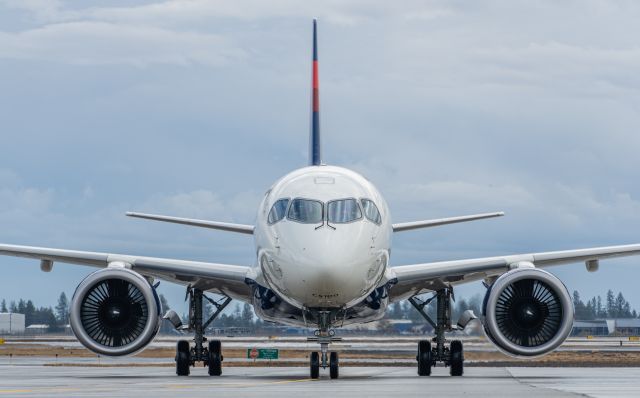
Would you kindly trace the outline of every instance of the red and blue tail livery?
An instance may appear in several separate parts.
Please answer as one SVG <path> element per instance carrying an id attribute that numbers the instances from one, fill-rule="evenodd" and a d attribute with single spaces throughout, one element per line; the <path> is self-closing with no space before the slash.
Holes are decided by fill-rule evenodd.
<path id="1" fill-rule="evenodd" d="M 320 137 L 319 106 L 319 90 L 318 67 L 317 40 L 317 22 L 314 18 L 313 23 L 313 50 L 312 73 L 312 102 L 311 123 L 310 146 L 310 165 L 314 165 L 317 166 L 322 164 L 321 154 Z"/>

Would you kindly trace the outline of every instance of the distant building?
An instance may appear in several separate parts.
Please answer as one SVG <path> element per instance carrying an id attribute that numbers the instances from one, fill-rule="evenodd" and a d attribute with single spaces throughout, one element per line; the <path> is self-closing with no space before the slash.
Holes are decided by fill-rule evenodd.
<path id="1" fill-rule="evenodd" d="M 412 332 L 413 322 L 408 319 L 383 319 L 376 321 L 370 322 L 363 324 L 356 324 L 348 325 L 342 328 L 347 331 L 376 332 L 383 331 L 404 334 Z"/>
<path id="2" fill-rule="evenodd" d="M 615 332 L 617 335 L 632 336 L 640 336 L 640 319 L 634 318 L 628 319 L 618 319 L 614 320 L 615 322 Z"/>
<path id="3" fill-rule="evenodd" d="M 573 328 L 571 334 L 573 336 L 606 336 L 610 334 L 608 325 L 606 320 L 592 320 L 584 321 L 576 320 L 573 324 Z"/>
<path id="4" fill-rule="evenodd" d="M 234 336 L 241 335 L 249 335 L 251 334 L 251 330 L 249 328 L 245 327 L 228 327 L 224 328 L 213 328 L 211 331 L 213 334 L 218 335 Z"/>
<path id="5" fill-rule="evenodd" d="M 611 335 L 626 336 L 640 336 L 640 319 L 634 318 L 622 318 L 618 319 L 610 319 L 590 320 L 584 321 L 578 320 L 574 321 L 573 328 L 571 335 L 574 336 L 586 336 L 590 335 L 599 336 L 607 336 Z"/>
<path id="6" fill-rule="evenodd" d="M 23 334 L 25 331 L 25 315 L 17 313 L 0 313 L 0 334 Z"/>
<path id="7" fill-rule="evenodd" d="M 50 325 L 46 324 L 33 324 L 26 327 L 25 333 L 28 334 L 34 335 L 39 334 L 44 334 L 48 332 L 50 327 Z"/>

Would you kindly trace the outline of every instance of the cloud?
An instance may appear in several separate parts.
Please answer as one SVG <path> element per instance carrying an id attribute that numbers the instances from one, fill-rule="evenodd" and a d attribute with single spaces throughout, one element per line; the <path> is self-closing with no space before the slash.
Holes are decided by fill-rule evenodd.
<path id="1" fill-rule="evenodd" d="M 57 216 L 52 209 L 52 204 L 55 197 L 55 193 L 53 189 L 43 189 L 30 187 L 8 186 L 0 186 L 0 223 L 3 239 L 0 241 L 19 242 L 24 242 L 29 240 L 34 235 L 33 228 L 37 228 L 38 225 L 45 226 L 48 223 L 44 220 L 51 220 Z M 46 229 L 51 232 L 50 228 L 44 228 Z"/>
<path id="2" fill-rule="evenodd" d="M 157 195 L 140 205 L 143 212 L 153 212 L 162 214 L 195 218 L 218 220 L 228 218 L 230 215 L 227 205 L 220 196 L 210 191 L 204 190 L 198 190 L 190 192 L 185 192 L 166 195 Z"/>
<path id="3" fill-rule="evenodd" d="M 245 21 L 262 21 L 271 19 L 302 18 L 308 19 L 316 17 L 329 24 L 351 26 L 383 17 L 397 17 L 401 19 L 420 21 L 428 21 L 447 16 L 452 14 L 452 10 L 438 1 L 421 1 L 415 0 L 405 1 L 402 8 L 384 1 L 373 1 L 357 0 L 348 2 L 337 0 L 329 0 L 311 3 L 292 0 L 275 0 L 267 2 L 256 0 L 227 1 L 223 0 L 174 0 L 158 1 L 140 5 L 120 6 L 102 4 L 98 6 L 74 2 L 55 0 L 0 0 L 7 7 L 27 11 L 36 21 L 52 23 L 85 20 L 107 21 L 121 23 L 141 24 L 159 26 L 177 26 L 223 19 L 233 19 Z"/>
<path id="4" fill-rule="evenodd" d="M 45 22 L 59 19 L 63 2 L 59 0 L 0 0 L 0 4 L 10 9 L 15 9 L 27 11 L 31 17 L 40 22 Z"/>
<path id="5" fill-rule="evenodd" d="M 39 215 L 45 213 L 49 210 L 53 195 L 53 190 L 43 190 L 32 188 L 26 188 L 14 190 L 5 188 L 0 188 L 0 215 L 11 212 L 12 213 L 18 212 L 25 214 Z"/>
<path id="6" fill-rule="evenodd" d="M 640 87 L 640 81 L 634 71 L 640 67 L 640 46 L 625 48 L 608 48 L 574 45 L 558 42 L 549 42 L 545 43 L 532 43 L 523 47 L 509 48 L 505 47 L 495 48 L 483 48 L 475 51 L 474 58 L 482 66 L 496 66 L 490 79 L 496 84 L 503 84 L 537 86 L 561 83 L 563 88 L 572 94 L 580 97 L 597 95 L 613 97 L 623 92 L 636 92 Z M 589 85 L 584 85 L 584 81 L 591 81 Z"/>
<path id="7" fill-rule="evenodd" d="M 195 23 L 214 19 L 233 19 L 249 21 L 292 18 L 302 18 L 309 19 L 315 17 L 330 24 L 349 26 L 355 25 L 382 17 L 395 17 L 429 20 L 449 15 L 451 10 L 434 2 L 427 2 L 414 0 L 404 2 L 401 8 L 384 1 L 371 1 L 359 0 L 347 2 L 338 0 L 328 0 L 313 3 L 290 0 L 277 0 L 266 2 L 258 0 L 227 1 L 221 0 L 169 0 L 133 7 L 99 7 L 83 10 L 82 14 L 87 17 L 104 20 L 159 24 Z"/>
<path id="8" fill-rule="evenodd" d="M 379 186 L 399 221 L 499 210 L 508 212 L 504 218 L 401 234 L 395 238 L 393 263 L 637 242 L 639 220 L 640 120 L 638 23 L 640 4 L 626 1 L 515 1 L 506 8 L 504 1 L 351 1 L 295 2 L 174 0 L 162 1 L 68 1 L 0 0 L 0 72 L 8 78 L 0 82 L 4 171 L 0 170 L 1 212 L 0 241 L 111 251 L 245 263 L 253 261 L 253 248 L 248 239 L 213 231 L 125 218 L 123 212 L 133 210 L 250 224 L 263 191 L 282 174 L 306 163 L 309 101 L 310 17 L 320 18 L 321 112 L 325 161 L 357 169 Z M 620 279 L 609 273 L 595 282 L 584 281 L 585 286 L 619 285 Z"/>
<path id="9" fill-rule="evenodd" d="M 180 65 L 199 64 L 211 66 L 219 66 L 233 59 L 244 58 L 244 52 L 234 47 L 225 39 L 216 35 L 191 32 L 180 32 L 145 26 L 128 26 L 104 22 L 84 21 L 52 24 L 16 33 L 0 32 L 0 58 L 42 60 L 54 61 L 75 64 L 94 65 L 121 64 L 142 67 L 152 64 L 165 64 Z"/>

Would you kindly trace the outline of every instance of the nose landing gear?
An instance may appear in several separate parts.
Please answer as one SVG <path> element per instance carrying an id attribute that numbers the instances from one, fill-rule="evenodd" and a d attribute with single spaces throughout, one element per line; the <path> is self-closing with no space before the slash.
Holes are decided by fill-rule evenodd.
<path id="1" fill-rule="evenodd" d="M 454 340 L 450 342 L 449 347 L 446 346 L 445 332 L 449 332 L 455 329 L 451 324 L 451 305 L 450 303 L 453 293 L 451 288 L 445 288 L 437 291 L 431 298 L 423 301 L 416 297 L 412 297 L 408 300 L 433 328 L 436 334 L 432 341 L 436 347 L 432 347 L 430 340 L 421 340 L 418 344 L 418 353 L 416 357 L 418 364 L 418 376 L 427 376 L 431 375 L 431 368 L 439 362 L 450 368 L 450 376 L 462 376 L 464 359 L 462 342 L 458 340 Z M 436 298 L 437 316 L 435 323 L 426 312 L 425 307 L 431 303 Z"/>
<path id="2" fill-rule="evenodd" d="M 314 337 L 308 337 L 306 341 L 319 343 L 321 347 L 320 353 L 315 351 L 310 353 L 310 378 L 315 379 L 319 378 L 319 370 L 321 366 L 324 370 L 329 367 L 331 379 L 337 379 L 339 375 L 339 356 L 337 352 L 329 352 L 328 348 L 330 343 L 342 341 L 343 338 L 335 337 L 335 330 L 329 329 L 330 323 L 329 319 L 331 314 L 331 311 L 319 311 L 319 329 L 314 332 Z"/>
<path id="3" fill-rule="evenodd" d="M 334 351 L 330 352 L 331 353 L 326 352 L 320 353 L 316 351 L 310 353 L 310 379 L 318 379 L 320 367 L 324 368 L 329 367 L 330 379 L 337 379 L 339 376 L 339 353 Z M 327 354 L 329 354 L 328 357 L 328 362 L 327 359 Z M 322 360 L 320 359 L 322 356 Z"/>

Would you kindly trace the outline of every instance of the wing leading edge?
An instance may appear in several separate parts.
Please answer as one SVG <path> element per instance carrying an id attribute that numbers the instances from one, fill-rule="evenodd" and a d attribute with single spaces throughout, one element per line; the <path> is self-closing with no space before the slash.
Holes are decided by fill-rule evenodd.
<path id="1" fill-rule="evenodd" d="M 203 290 L 221 293 L 240 300 L 248 300 L 251 296 L 250 288 L 245 282 L 246 278 L 255 278 L 250 267 L 244 266 L 150 257 L 80 251 L 58 249 L 39 247 L 0 244 L 0 254 L 17 257 L 31 258 L 49 262 L 58 262 L 103 268 L 113 264 L 129 267 L 140 274 L 184 285 L 190 284 Z"/>
<path id="2" fill-rule="evenodd" d="M 597 260 L 618 257 L 640 255 L 640 244 L 625 245 L 572 250 L 546 252 L 449 261 L 397 266 L 390 269 L 388 279 L 397 279 L 397 283 L 390 292 L 393 300 L 403 299 L 413 295 L 433 290 L 444 284 L 458 284 L 500 275 L 521 263 L 531 263 L 537 267 L 543 268 L 550 266 L 581 262 L 585 262 L 588 269 L 592 269 Z"/>

